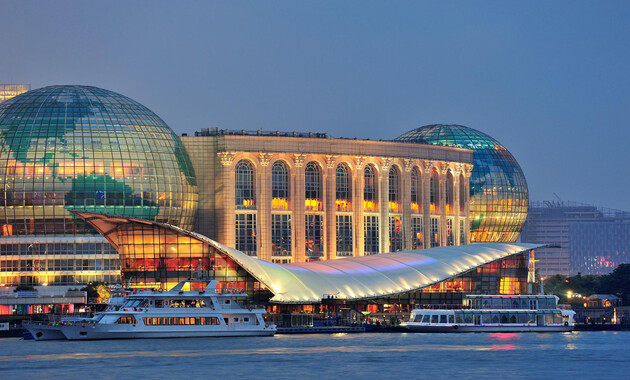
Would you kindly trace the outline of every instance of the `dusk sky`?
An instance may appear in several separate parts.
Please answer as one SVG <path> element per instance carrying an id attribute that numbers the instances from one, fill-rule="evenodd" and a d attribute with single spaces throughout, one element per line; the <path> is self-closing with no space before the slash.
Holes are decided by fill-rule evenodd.
<path id="1" fill-rule="evenodd" d="M 34 88 L 58 84 L 91 85 L 118 92 L 142 103 L 163 118 L 180 135 L 208 127 L 229 129 L 327 132 L 334 137 L 392 139 L 416 127 L 434 123 L 461 124 L 489 134 L 508 148 L 520 163 L 528 181 L 531 200 L 568 200 L 630 211 L 630 129 L 628 124 L 630 105 L 630 1 L 394 1 L 255 1 L 189 1 L 183 2 L 141 1 L 97 2 L 75 1 L 0 1 L 0 83 L 29 83 Z"/>

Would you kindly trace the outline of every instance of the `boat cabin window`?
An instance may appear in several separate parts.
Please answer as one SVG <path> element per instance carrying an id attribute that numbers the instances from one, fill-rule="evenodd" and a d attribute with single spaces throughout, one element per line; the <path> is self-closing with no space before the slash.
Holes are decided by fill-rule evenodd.
<path id="1" fill-rule="evenodd" d="M 179 300 L 171 300 L 169 304 L 170 309 L 171 308 L 205 308 L 206 304 L 204 300 L 196 299 L 183 299 Z"/>
<path id="2" fill-rule="evenodd" d="M 134 316 L 122 316 L 115 322 L 113 323 L 118 324 L 131 324 L 135 325 L 137 322 Z"/>
<path id="3" fill-rule="evenodd" d="M 246 316 L 243 320 L 245 321 L 243 322 L 249 322 L 249 318 L 247 317 Z"/>
<path id="4" fill-rule="evenodd" d="M 163 308 L 163 303 L 165 302 L 161 299 L 156 299 L 155 302 L 155 307 L 158 308 Z"/>
<path id="5" fill-rule="evenodd" d="M 414 318 L 414 321 L 412 322 L 421 322 L 423 317 L 424 316 L 420 314 L 416 314 Z"/>
<path id="6" fill-rule="evenodd" d="M 461 314 L 457 314 L 456 316 L 455 314 L 455 323 L 460 324 L 464 323 L 464 319 L 462 315 Z"/>
<path id="7" fill-rule="evenodd" d="M 439 319 L 439 323 L 447 323 L 447 315 L 442 315 L 438 316 L 440 317 Z"/>
<path id="8" fill-rule="evenodd" d="M 125 308 L 144 307 L 148 306 L 148 300 L 142 299 L 130 299 L 125 302 L 122 307 Z"/>
<path id="9" fill-rule="evenodd" d="M 438 323 L 438 315 L 432 315 L 431 318 L 431 323 Z"/>
<path id="10" fill-rule="evenodd" d="M 219 325 L 220 323 L 218 317 L 143 317 L 144 325 Z"/>
<path id="11" fill-rule="evenodd" d="M 452 323 L 450 324 L 454 323 L 454 315 L 448 315 L 448 323 Z"/>
<path id="12" fill-rule="evenodd" d="M 230 300 L 228 299 L 227 299 L 223 302 L 226 304 L 230 304 Z"/>

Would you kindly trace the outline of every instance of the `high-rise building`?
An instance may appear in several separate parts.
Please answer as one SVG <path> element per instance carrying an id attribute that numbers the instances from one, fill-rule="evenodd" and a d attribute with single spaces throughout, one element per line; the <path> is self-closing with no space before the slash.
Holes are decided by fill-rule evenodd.
<path id="1" fill-rule="evenodd" d="M 630 262 L 630 213 L 572 202 L 545 202 L 531 202 L 527 220 L 520 238 L 521 242 L 534 243 L 548 243 L 560 246 L 556 248 L 544 248 L 536 250 L 537 268 L 541 276 L 546 277 L 557 274 L 568 275 L 585 274 L 605 274 L 611 272 L 618 264 Z"/>
<path id="2" fill-rule="evenodd" d="M 0 84 L 0 103 L 12 98 L 25 92 L 30 91 L 30 84 Z"/>

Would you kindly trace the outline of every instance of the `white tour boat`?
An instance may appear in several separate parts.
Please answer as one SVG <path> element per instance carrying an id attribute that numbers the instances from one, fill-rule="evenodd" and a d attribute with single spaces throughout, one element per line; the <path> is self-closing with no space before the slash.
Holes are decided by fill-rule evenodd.
<path id="1" fill-rule="evenodd" d="M 404 327 L 415 332 L 559 332 L 570 331 L 574 329 L 574 311 L 570 310 L 559 309 L 557 304 L 558 300 L 557 296 L 537 295 L 465 295 L 463 302 L 463 308 L 450 310 L 438 309 L 416 309 L 412 311 L 409 321 L 401 324 Z"/>
<path id="2" fill-rule="evenodd" d="M 109 310 L 96 314 L 93 318 L 75 319 L 65 319 L 57 323 L 42 324 L 30 323 L 24 324 L 36 340 L 59 339 L 61 334 L 63 339 L 76 340 L 103 339 L 147 338 L 217 337 L 228 336 L 270 336 L 276 334 L 276 325 L 264 322 L 263 316 L 267 311 L 263 308 L 243 308 L 237 300 L 248 296 L 234 292 L 216 293 L 216 281 L 197 281 L 189 280 L 181 282 L 168 291 L 142 291 L 127 296 L 123 305 L 116 310 Z M 183 290 L 187 284 L 192 289 L 200 283 L 206 286 L 200 290 Z"/>

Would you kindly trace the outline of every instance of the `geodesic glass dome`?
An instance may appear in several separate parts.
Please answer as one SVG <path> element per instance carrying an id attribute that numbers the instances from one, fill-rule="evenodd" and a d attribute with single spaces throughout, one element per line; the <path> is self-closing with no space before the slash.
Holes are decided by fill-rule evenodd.
<path id="1" fill-rule="evenodd" d="M 396 138 L 395 140 L 426 144 L 464 148 L 473 150 L 473 170 L 470 180 L 470 196 L 471 242 L 515 242 L 520 234 L 526 219 L 528 208 L 528 187 L 523 173 L 518 163 L 509 151 L 495 139 L 474 129 L 459 125 L 445 125 L 439 124 L 421 127 L 408 132 Z"/>
<path id="2" fill-rule="evenodd" d="M 122 95 L 100 88 L 85 86 L 50 86 L 25 93 L 0 104 L 0 235 L 49 235 L 91 233 L 88 225 L 73 216 L 68 210 L 83 210 L 148 219 L 173 224 L 187 229 L 191 228 L 198 203 L 196 182 L 191 162 L 181 142 L 164 121 L 146 107 Z"/>

